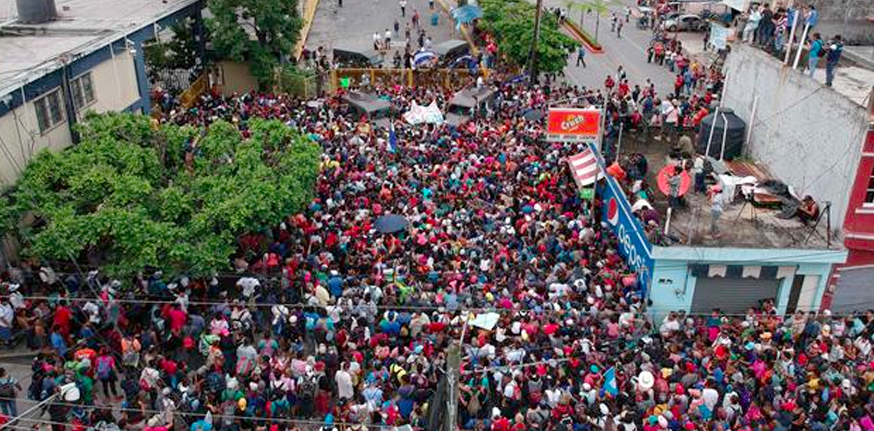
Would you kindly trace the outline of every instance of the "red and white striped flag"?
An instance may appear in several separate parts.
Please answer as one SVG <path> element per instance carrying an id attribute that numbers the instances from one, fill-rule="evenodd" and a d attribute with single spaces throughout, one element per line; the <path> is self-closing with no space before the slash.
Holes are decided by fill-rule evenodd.
<path id="1" fill-rule="evenodd" d="M 596 180 L 603 177 L 598 165 L 596 156 L 591 148 L 586 148 L 584 151 L 576 155 L 569 157 L 568 162 L 572 173 L 577 182 L 580 187 L 588 186 L 596 182 Z"/>

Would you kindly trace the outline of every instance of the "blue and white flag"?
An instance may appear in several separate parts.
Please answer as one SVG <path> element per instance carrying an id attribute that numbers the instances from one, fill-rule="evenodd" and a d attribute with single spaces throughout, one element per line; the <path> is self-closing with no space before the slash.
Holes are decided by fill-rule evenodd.
<path id="1" fill-rule="evenodd" d="M 397 151 L 397 137 L 394 126 L 393 122 L 391 123 L 390 124 L 390 130 L 388 146 L 388 151 L 392 153 L 396 153 Z"/>
<path id="2" fill-rule="evenodd" d="M 619 394 L 616 376 L 615 369 L 613 366 L 604 373 L 604 392 L 613 396 L 617 396 Z"/>

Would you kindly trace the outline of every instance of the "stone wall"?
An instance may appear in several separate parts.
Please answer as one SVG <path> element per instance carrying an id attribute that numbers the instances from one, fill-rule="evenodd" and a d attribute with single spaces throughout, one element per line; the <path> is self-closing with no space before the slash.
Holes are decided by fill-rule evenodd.
<path id="1" fill-rule="evenodd" d="M 801 73 L 784 66 L 776 59 L 754 48 L 740 44 L 734 44 L 726 62 L 727 77 L 725 107 L 730 108 L 752 128 L 751 140 L 745 144 L 744 153 L 767 166 L 774 175 L 795 189 L 796 193 L 801 196 L 808 194 L 821 202 L 827 200 L 833 202 L 831 216 L 833 227 L 839 228 L 843 223 L 850 192 L 860 158 L 868 123 L 865 109 L 851 100 Z M 754 121 L 750 123 L 754 101 L 758 100 Z"/>

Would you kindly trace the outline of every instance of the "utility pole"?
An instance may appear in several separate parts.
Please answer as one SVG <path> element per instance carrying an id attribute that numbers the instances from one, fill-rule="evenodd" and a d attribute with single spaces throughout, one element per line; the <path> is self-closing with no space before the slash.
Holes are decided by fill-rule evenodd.
<path id="1" fill-rule="evenodd" d="M 529 86 L 534 86 L 537 82 L 537 47 L 539 42 L 541 19 L 543 0 L 537 0 L 535 15 L 534 37 L 533 38 L 530 58 L 529 71 L 530 76 L 529 81 Z"/>
<path id="2" fill-rule="evenodd" d="M 459 398 L 458 384 L 460 380 L 460 372 L 461 356 L 459 343 L 454 342 L 448 347 L 447 364 L 447 381 L 448 385 L 447 396 L 447 418 L 445 431 L 456 431 L 457 427 L 458 402 Z"/>

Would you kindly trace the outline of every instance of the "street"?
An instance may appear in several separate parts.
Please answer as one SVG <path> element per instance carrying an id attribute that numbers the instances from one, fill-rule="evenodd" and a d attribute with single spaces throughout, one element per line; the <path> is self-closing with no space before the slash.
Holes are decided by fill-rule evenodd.
<path id="1" fill-rule="evenodd" d="M 321 0 L 318 6 L 311 30 L 307 39 L 306 48 L 313 50 L 320 46 L 328 52 L 339 45 L 362 50 L 372 49 L 374 32 L 378 31 L 381 37 L 388 28 L 394 33 L 393 25 L 396 19 L 400 25 L 400 34 L 393 34 L 392 48 L 403 49 L 405 41 L 404 32 L 405 24 L 410 23 L 413 41 L 412 46 L 414 50 L 419 48 L 416 38 L 416 30 L 412 27 L 411 18 L 416 10 L 420 16 L 420 27 L 424 28 L 434 44 L 453 39 L 462 39 L 461 35 L 454 31 L 451 19 L 435 1 L 434 9 L 430 10 L 428 0 L 407 0 L 405 17 L 401 16 L 400 4 L 398 0 L 342 0 L 343 7 L 339 6 L 338 0 Z M 434 12 L 440 13 L 438 26 L 432 25 L 431 19 Z"/>
<path id="2" fill-rule="evenodd" d="M 620 64 L 625 70 L 631 87 L 636 84 L 642 85 L 648 77 L 654 83 L 659 94 L 665 94 L 673 91 L 674 76 L 668 71 L 667 67 L 646 63 L 646 50 L 651 41 L 652 31 L 648 29 L 641 30 L 636 27 L 636 20 L 633 13 L 630 22 L 625 23 L 621 32 L 621 38 L 617 38 L 616 34 L 610 31 L 610 15 L 600 17 L 600 23 L 598 31 L 598 40 L 604 48 L 603 53 L 593 53 L 588 50 L 585 59 L 588 67 L 576 66 L 576 53 L 572 54 L 564 73 L 573 84 L 589 87 L 601 88 L 608 74 L 615 75 Z M 700 49 L 703 33 L 683 33 L 677 33 L 677 37 L 686 48 L 692 46 Z M 634 1 L 618 0 L 607 5 L 611 11 L 624 20 L 626 4 L 636 11 L 636 5 Z M 582 28 L 591 35 L 596 35 L 597 16 L 594 11 L 585 15 Z M 566 0 L 543 0 L 544 9 L 549 10 L 558 7 L 566 10 Z M 568 19 L 579 25 L 581 12 L 575 10 L 570 12 Z"/>

